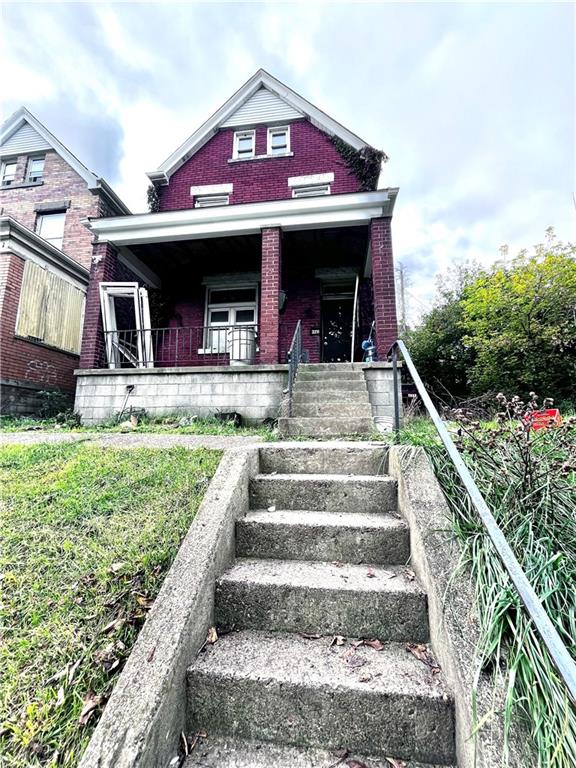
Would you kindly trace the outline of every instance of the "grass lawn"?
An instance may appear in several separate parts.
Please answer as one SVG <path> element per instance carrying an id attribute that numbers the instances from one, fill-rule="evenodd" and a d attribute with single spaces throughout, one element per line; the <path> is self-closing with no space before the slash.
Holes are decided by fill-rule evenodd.
<path id="1" fill-rule="evenodd" d="M 60 421 L 55 418 L 43 418 L 0 416 L 0 432 L 39 431 L 68 431 L 93 433 L 110 432 L 123 432 L 195 435 L 243 436 L 259 438 L 263 440 L 270 440 L 277 439 L 271 425 L 265 424 L 250 426 L 236 426 L 231 422 L 222 421 L 215 418 L 192 418 L 180 415 L 172 417 L 153 418 L 147 417 L 140 419 L 137 427 L 133 430 L 120 426 L 117 422 L 112 420 L 101 425 L 87 427 L 81 426 L 72 418 L 65 419 Z"/>
<path id="2" fill-rule="evenodd" d="M 44 765 L 76 765 L 166 573 L 195 514 L 221 457 L 220 451 L 204 450 L 103 449 L 83 444 L 0 447 L 0 750 L 0 764 L 5 768 Z"/>

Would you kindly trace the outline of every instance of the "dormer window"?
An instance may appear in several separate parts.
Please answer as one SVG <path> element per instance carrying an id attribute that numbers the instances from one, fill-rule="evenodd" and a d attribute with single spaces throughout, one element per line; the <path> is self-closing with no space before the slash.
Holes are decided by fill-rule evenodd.
<path id="1" fill-rule="evenodd" d="M 6 161 L 2 163 L 1 174 L 1 186 L 9 186 L 13 184 L 16 176 L 17 163 L 14 159 L 14 161 Z"/>
<path id="2" fill-rule="evenodd" d="M 290 134 L 288 125 L 283 127 L 274 127 L 268 128 L 268 132 L 267 155 L 282 155 L 290 152 Z"/>
<path id="3" fill-rule="evenodd" d="M 27 175 L 26 179 L 28 183 L 41 182 L 43 178 L 45 158 L 43 157 L 36 157 L 30 158 L 28 162 Z"/>
<path id="4" fill-rule="evenodd" d="M 247 131 L 239 131 L 234 133 L 233 159 L 245 159 L 255 157 L 255 130 L 249 130 Z"/>

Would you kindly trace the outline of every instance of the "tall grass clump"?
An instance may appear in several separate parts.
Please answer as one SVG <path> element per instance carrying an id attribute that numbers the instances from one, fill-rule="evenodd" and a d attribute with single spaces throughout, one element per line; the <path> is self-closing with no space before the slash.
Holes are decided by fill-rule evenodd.
<path id="1" fill-rule="evenodd" d="M 576 419 L 570 417 L 559 426 L 540 430 L 532 429 L 534 413 L 538 408 L 537 398 L 533 393 L 528 403 L 498 395 L 500 409 L 495 424 L 487 428 L 459 413 L 458 446 L 482 494 L 569 652 L 576 660 Z M 502 671 L 506 684 L 503 712 L 505 735 L 504 764 L 507 760 L 508 742 L 512 717 L 519 716 L 530 730 L 537 768 L 573 768 L 576 764 L 576 708 L 537 631 L 533 625 L 460 480 L 443 448 L 431 445 L 427 449 L 454 516 L 455 531 L 463 547 L 463 562 L 470 567 L 475 587 L 481 634 L 479 653 L 482 665 L 477 673 Z"/>

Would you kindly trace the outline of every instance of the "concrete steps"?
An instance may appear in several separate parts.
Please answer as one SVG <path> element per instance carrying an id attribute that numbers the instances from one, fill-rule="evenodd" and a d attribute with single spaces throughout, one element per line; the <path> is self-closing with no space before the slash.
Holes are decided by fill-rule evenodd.
<path id="1" fill-rule="evenodd" d="M 367 754 L 390 755 L 427 762 L 450 763 L 454 758 L 454 715 L 452 698 L 440 675 L 432 675 L 428 667 L 406 651 L 405 645 L 387 644 L 380 651 L 364 646 L 355 647 L 349 642 L 344 646 L 332 645 L 332 638 L 313 640 L 298 636 L 246 630 L 225 636 L 203 653 L 188 673 L 190 725 L 192 729 L 290 745 L 349 749 Z"/>
<path id="2" fill-rule="evenodd" d="M 397 490 L 395 480 L 387 476 L 376 476 L 320 474 L 258 474 L 251 480 L 249 492 L 250 508 L 254 510 L 273 507 L 286 510 L 307 509 L 315 511 L 348 512 L 362 511 L 369 513 L 389 512 L 396 510 Z"/>
<path id="3" fill-rule="evenodd" d="M 357 760 L 373 768 L 389 768 L 385 757 L 393 755 L 413 768 L 455 763 L 454 702 L 443 675 L 410 653 L 408 643 L 425 644 L 429 636 L 427 597 L 406 566 L 409 556 L 409 531 L 406 523 L 395 515 L 397 496 L 396 482 L 386 474 L 387 456 L 384 448 L 364 443 L 282 443 L 260 449 L 259 472 L 249 483 L 249 509 L 236 522 L 236 561 L 216 581 L 213 618 L 220 634 L 216 644 L 207 645 L 187 672 L 187 726 L 190 733 L 205 732 L 210 736 L 200 742 L 186 763 L 186 768 L 318 768 L 339 763 L 335 750 L 344 748 L 351 754 L 377 756 Z M 377 639 L 374 647 L 354 638 Z"/>
<path id="4" fill-rule="evenodd" d="M 278 427 L 281 434 L 288 437 L 295 437 L 302 436 L 309 437 L 342 436 L 369 435 L 374 429 L 372 418 L 352 417 L 341 418 L 337 417 L 297 417 L 287 418 L 281 417 L 278 421 Z"/>
<path id="5" fill-rule="evenodd" d="M 359 418 L 372 419 L 372 412 L 369 402 L 336 402 L 338 401 L 312 403 L 311 402 L 300 402 L 293 403 L 292 413 L 294 418 L 301 417 L 333 417 Z"/>
<path id="6" fill-rule="evenodd" d="M 217 626 L 227 629 L 265 629 L 277 631 L 347 635 L 362 637 L 376 637 L 383 641 L 400 641 L 426 642 L 429 636 L 426 597 L 416 581 L 407 579 L 404 569 L 397 566 L 390 567 L 294 561 L 238 559 L 233 567 L 217 582 L 215 620 Z"/>
<path id="7" fill-rule="evenodd" d="M 409 528 L 404 521 L 391 514 L 356 512 L 330 512 L 283 510 L 270 512 L 265 509 L 249 512 L 236 523 L 236 553 L 238 557 L 259 557 L 268 559 L 296 560 L 397 565 L 406 564 L 410 556 Z"/>
<path id="8" fill-rule="evenodd" d="M 323 390 L 313 390 L 303 391 L 297 388 L 293 392 L 293 404 L 323 403 L 326 402 L 349 403 L 370 404 L 368 391 L 339 389 L 335 387 Z"/>
<path id="9" fill-rule="evenodd" d="M 199 739 L 192 753 L 185 761 L 184 768 L 329 768 L 329 766 L 336 766 L 343 753 L 340 749 L 331 751 L 300 747 L 285 746 L 259 741 L 246 741 L 230 738 L 209 736 Z M 349 753 L 339 764 L 344 768 L 353 760 L 370 768 L 391 768 L 391 764 L 387 759 Z M 451 768 L 447 766 L 434 766 L 410 761 L 405 768 Z"/>

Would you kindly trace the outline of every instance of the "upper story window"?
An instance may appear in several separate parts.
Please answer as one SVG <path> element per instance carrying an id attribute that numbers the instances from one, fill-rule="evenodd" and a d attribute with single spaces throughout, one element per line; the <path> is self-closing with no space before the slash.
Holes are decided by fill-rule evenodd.
<path id="1" fill-rule="evenodd" d="M 214 194 L 210 195 L 199 195 L 194 198 L 194 207 L 196 208 L 215 207 L 229 204 L 229 194 Z"/>
<path id="2" fill-rule="evenodd" d="M 45 158 L 43 157 L 31 157 L 28 162 L 26 181 L 30 183 L 33 182 L 38 182 L 43 180 Z"/>
<path id="3" fill-rule="evenodd" d="M 255 156 L 255 130 L 249 130 L 247 131 L 238 131 L 234 133 L 233 159 L 241 159 L 250 158 Z"/>
<path id="4" fill-rule="evenodd" d="M 42 237 L 57 248 L 61 250 L 63 241 L 65 217 L 65 212 L 50 212 L 52 213 L 40 214 L 37 216 L 36 227 L 36 232 Z"/>
<path id="5" fill-rule="evenodd" d="M 283 127 L 274 127 L 268 128 L 267 153 L 269 155 L 278 155 L 290 153 L 290 133 L 288 125 Z"/>
<path id="6" fill-rule="evenodd" d="M 16 160 L 12 160 L 8 161 L 3 161 L 1 169 L 1 186 L 8 186 L 13 184 L 15 180 L 16 176 L 17 163 Z"/>
<path id="7" fill-rule="evenodd" d="M 334 181 L 334 172 L 323 173 L 301 176 L 297 176 L 288 178 L 288 185 L 292 190 L 292 197 L 295 198 L 331 195 L 331 185 Z"/>

